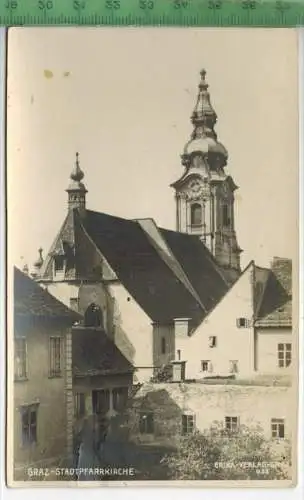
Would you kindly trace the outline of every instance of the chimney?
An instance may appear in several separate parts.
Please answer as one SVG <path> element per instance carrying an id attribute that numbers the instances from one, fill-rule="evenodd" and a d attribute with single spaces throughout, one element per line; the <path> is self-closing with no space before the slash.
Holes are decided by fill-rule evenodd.
<path id="1" fill-rule="evenodd" d="M 190 328 L 190 324 L 191 318 L 178 318 L 174 319 L 174 328 L 175 338 L 184 338 L 188 337 L 189 332 Z"/>

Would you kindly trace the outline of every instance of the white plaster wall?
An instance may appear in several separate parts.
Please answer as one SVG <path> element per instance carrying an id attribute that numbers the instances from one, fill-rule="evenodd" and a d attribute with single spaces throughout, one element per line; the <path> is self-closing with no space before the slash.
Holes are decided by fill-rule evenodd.
<path id="1" fill-rule="evenodd" d="M 265 373 L 278 374 L 282 374 L 290 372 L 295 354 L 292 347 L 292 362 L 290 366 L 285 368 L 278 366 L 278 343 L 292 343 L 292 330 L 287 328 L 286 329 L 260 328 L 257 331 L 257 367 L 258 371 Z"/>
<path id="2" fill-rule="evenodd" d="M 254 331 L 252 327 L 242 328 L 238 328 L 236 324 L 237 318 L 242 317 L 252 320 L 253 312 L 253 296 L 252 291 L 253 269 L 253 265 L 250 265 L 246 271 L 233 286 L 217 306 L 202 323 L 192 335 L 192 336 L 185 339 L 176 339 L 176 350 L 181 349 L 181 359 L 186 360 L 186 377 L 190 379 L 197 379 L 207 375 L 229 375 L 229 360 L 238 360 L 239 375 L 248 375 L 254 373 Z M 206 374 L 201 371 L 201 360 L 210 360 L 213 367 L 212 373 Z M 217 336 L 217 344 L 214 348 L 209 347 L 209 336 Z"/>
<path id="3" fill-rule="evenodd" d="M 51 283 L 47 283 L 42 287 L 47 289 L 49 293 L 70 308 L 70 298 L 78 298 L 79 284 L 75 283 L 63 282 L 53 282 Z"/>
<path id="4" fill-rule="evenodd" d="M 126 357 L 137 369 L 135 373 L 135 379 L 141 382 L 149 379 L 153 373 L 153 328 L 151 319 L 141 308 L 122 284 L 117 282 L 109 285 L 108 289 L 115 302 L 114 305 L 114 339 L 117 346 Z"/>
<path id="5" fill-rule="evenodd" d="M 194 414 L 197 429 L 203 431 L 215 423 L 225 424 L 225 417 L 238 417 L 240 425 L 262 428 L 266 437 L 271 438 L 271 418 L 284 418 L 285 428 L 285 437 L 290 438 L 295 425 L 294 398 L 295 394 L 292 387 L 279 386 L 227 385 L 189 383 L 185 384 L 151 384 L 149 388 L 137 394 L 138 399 L 145 395 L 144 406 L 139 407 L 143 410 L 151 408 L 151 401 L 157 427 L 165 428 L 175 425 L 174 433 L 181 429 L 182 413 Z M 154 436 L 156 442 L 158 438 L 170 439 L 169 433 L 159 431 L 158 436 Z"/>

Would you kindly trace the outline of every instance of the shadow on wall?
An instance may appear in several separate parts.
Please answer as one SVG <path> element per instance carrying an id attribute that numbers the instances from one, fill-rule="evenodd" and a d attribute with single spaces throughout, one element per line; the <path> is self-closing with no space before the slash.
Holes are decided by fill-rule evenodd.
<path id="1" fill-rule="evenodd" d="M 113 326 L 113 338 L 115 343 L 120 350 L 127 359 L 134 365 L 134 360 L 136 352 L 135 348 L 129 338 L 127 334 L 121 326 L 122 321 L 120 315 L 116 313 Z"/>

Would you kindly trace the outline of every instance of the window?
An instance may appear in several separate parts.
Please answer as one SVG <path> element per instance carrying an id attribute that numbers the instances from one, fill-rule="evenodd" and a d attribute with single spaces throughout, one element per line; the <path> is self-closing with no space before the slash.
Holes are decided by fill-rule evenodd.
<path id="1" fill-rule="evenodd" d="M 37 415 L 38 405 L 31 405 L 22 407 L 21 412 L 22 439 L 23 446 L 29 445 L 37 442 Z"/>
<path id="2" fill-rule="evenodd" d="M 230 226 L 231 220 L 230 221 L 229 206 L 227 204 L 223 204 L 222 209 L 223 222 L 223 226 L 227 226 L 226 227 Z"/>
<path id="3" fill-rule="evenodd" d="M 51 377 L 60 377 L 61 375 L 61 338 L 59 337 L 51 337 L 50 340 L 50 360 L 49 373 Z"/>
<path id="4" fill-rule="evenodd" d="M 113 389 L 113 406 L 115 410 L 119 411 L 123 409 L 126 405 L 128 397 L 128 388 L 126 387 L 120 387 L 122 388 L 117 388 Z"/>
<path id="5" fill-rule="evenodd" d="M 239 318 L 237 318 L 236 323 L 237 327 L 240 328 L 245 328 L 250 326 L 250 322 L 247 318 L 241 317 Z"/>
<path id="6" fill-rule="evenodd" d="M 90 327 L 99 327 L 103 326 L 103 316 L 101 308 L 97 305 L 97 304 L 93 303 L 88 306 L 88 307 L 84 315 L 84 320 L 85 326 Z"/>
<path id="7" fill-rule="evenodd" d="M 74 415 L 77 417 L 81 417 L 85 415 L 85 394 L 83 393 L 76 393 L 74 396 Z"/>
<path id="8" fill-rule="evenodd" d="M 230 373 L 238 373 L 238 360 L 231 360 L 229 361 L 230 369 Z"/>
<path id="9" fill-rule="evenodd" d="M 17 338 L 19 339 L 15 339 L 14 352 L 15 378 L 16 380 L 25 379 L 27 378 L 27 356 L 26 339 L 24 338 Z"/>
<path id="10" fill-rule="evenodd" d="M 201 363 L 201 371 L 203 372 L 207 372 L 211 373 L 212 371 L 212 365 L 210 360 L 202 360 Z"/>
<path id="11" fill-rule="evenodd" d="M 183 414 L 182 417 L 182 434 L 184 435 L 193 433 L 195 424 L 195 416 L 192 414 Z"/>
<path id="12" fill-rule="evenodd" d="M 211 348 L 216 347 L 217 343 L 217 337 L 215 336 L 210 336 L 209 339 L 209 347 Z"/>
<path id="13" fill-rule="evenodd" d="M 192 205 L 191 206 L 191 226 L 197 226 L 202 224 L 202 208 L 200 204 L 196 203 Z"/>
<path id="14" fill-rule="evenodd" d="M 164 354 L 166 353 L 166 341 L 165 337 L 162 337 L 161 340 L 161 353 Z"/>
<path id="15" fill-rule="evenodd" d="M 285 436 L 285 426 L 284 419 L 278 418 L 272 418 L 271 421 L 271 430 L 272 438 L 284 438 Z"/>
<path id="16" fill-rule="evenodd" d="M 144 413 L 140 413 L 139 418 L 139 432 L 142 434 L 153 434 L 154 430 L 154 417 L 152 412 L 146 412 Z"/>
<path id="17" fill-rule="evenodd" d="M 97 391 L 92 391 L 92 399 L 93 413 L 100 414 L 107 413 L 110 407 L 110 395 L 109 390 L 95 390 Z"/>
<path id="18" fill-rule="evenodd" d="M 225 429 L 230 432 L 236 432 L 239 426 L 239 418 L 237 417 L 226 416 L 225 419 Z"/>
<path id="19" fill-rule="evenodd" d="M 279 343 L 278 346 L 278 365 L 280 368 L 285 367 L 287 367 L 291 365 L 291 343 Z"/>
<path id="20" fill-rule="evenodd" d="M 73 310 L 78 312 L 79 310 L 79 298 L 70 298 L 70 308 Z"/>
<path id="21" fill-rule="evenodd" d="M 177 360 L 180 361 L 181 359 L 181 350 L 178 349 L 177 352 Z"/>

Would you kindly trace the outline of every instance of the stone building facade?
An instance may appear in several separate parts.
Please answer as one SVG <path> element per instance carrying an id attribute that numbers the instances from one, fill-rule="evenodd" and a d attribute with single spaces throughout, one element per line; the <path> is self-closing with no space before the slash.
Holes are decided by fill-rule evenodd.
<path id="1" fill-rule="evenodd" d="M 14 272 L 14 321 L 12 325 L 14 352 L 14 362 L 12 403 L 10 407 L 12 412 L 13 430 L 12 436 L 13 464 L 15 479 L 29 479 L 27 472 L 28 468 L 58 466 L 69 463 L 72 447 L 70 438 L 72 431 L 73 400 L 71 378 L 72 373 L 71 356 L 71 327 L 81 317 L 66 307 L 15 267 Z"/>

